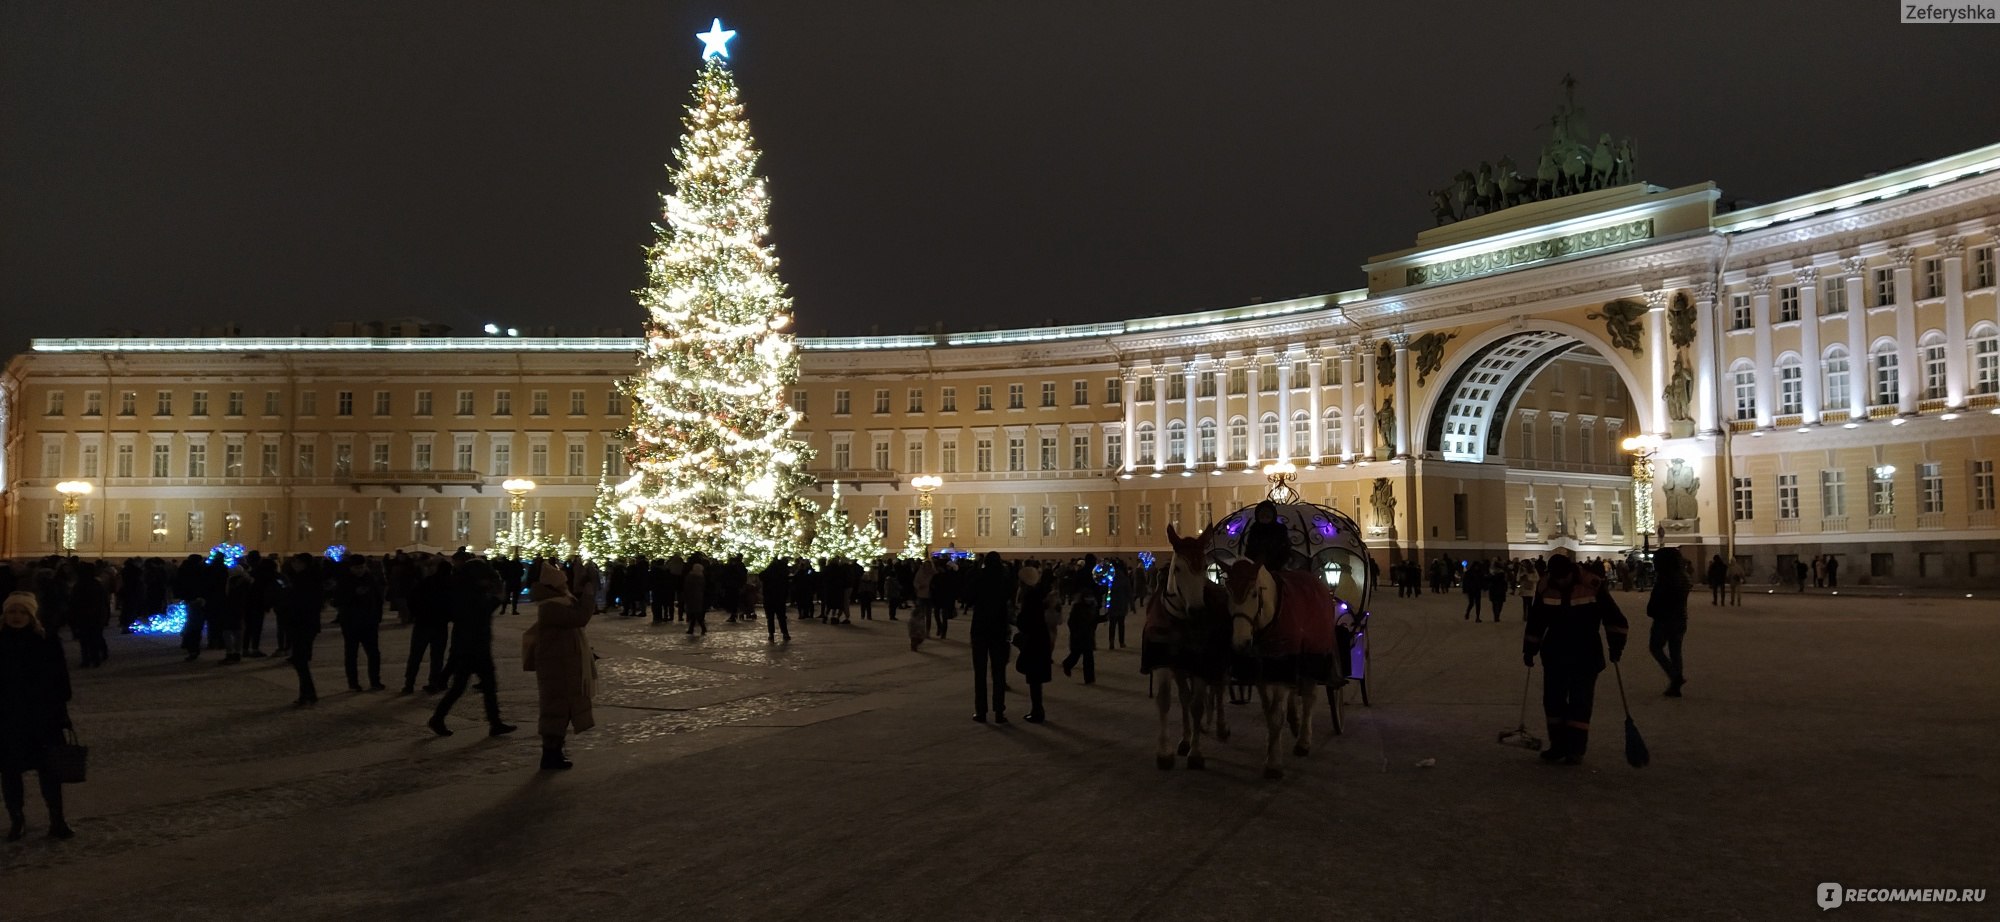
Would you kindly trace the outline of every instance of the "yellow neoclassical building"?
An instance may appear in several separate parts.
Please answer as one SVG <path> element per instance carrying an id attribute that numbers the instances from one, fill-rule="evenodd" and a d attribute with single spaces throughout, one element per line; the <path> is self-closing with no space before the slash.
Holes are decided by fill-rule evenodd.
<path id="1" fill-rule="evenodd" d="M 910 477 L 936 474 L 935 543 L 1022 553 L 1160 549 L 1168 523 L 1191 529 L 1264 495 L 1266 462 L 1292 461 L 1304 496 L 1354 514 L 1384 557 L 1619 553 L 1657 538 L 1743 559 L 1760 582 L 1814 554 L 1839 555 L 1843 581 L 2000 588 L 1993 460 L 2000 455 L 2000 330 L 1995 304 L 1995 239 L 2000 236 L 2000 144 L 1756 208 L 1720 212 L 1713 184 L 1667 189 L 1635 183 L 1507 207 L 1420 233 L 1413 246 L 1366 262 L 1366 287 L 1322 296 L 1102 324 L 926 335 L 802 339 L 803 383 L 793 394 L 824 496 L 836 479 L 851 513 L 873 516 L 895 548 L 909 540 L 918 505 Z M 62 481 L 88 481 L 66 535 L 85 556 L 174 555 L 201 551 L 227 537 L 273 551 L 485 545 L 510 522 L 504 479 L 535 480 L 525 506 L 547 531 L 577 535 L 602 469 L 621 473 L 619 378 L 634 369 L 635 338 L 438 337 L 416 321 L 339 328 L 326 337 L 36 339 L 0 381 L 6 556 L 52 554 L 66 541 Z M 1633 436 L 1648 436 L 1645 482 L 1635 492 Z"/>

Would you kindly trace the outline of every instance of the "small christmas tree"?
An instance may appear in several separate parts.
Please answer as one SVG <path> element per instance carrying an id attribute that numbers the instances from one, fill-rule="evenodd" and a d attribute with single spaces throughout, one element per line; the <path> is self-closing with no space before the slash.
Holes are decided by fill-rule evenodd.
<path id="1" fill-rule="evenodd" d="M 857 525 L 842 504 L 839 481 L 834 481 L 831 499 L 823 510 L 816 510 L 813 519 L 813 535 L 806 554 L 814 560 L 826 560 L 838 557 L 857 562 L 870 562 L 886 555 L 881 533 L 872 520 L 865 520 Z"/>
<path id="2" fill-rule="evenodd" d="M 607 543 L 606 552 L 660 555 L 698 551 L 720 560 L 739 553 L 755 567 L 777 555 L 798 554 L 809 503 L 801 494 L 813 481 L 803 469 L 812 452 L 791 434 L 799 418 L 786 399 L 799 377 L 798 360 L 789 328 L 793 314 L 767 236 L 768 197 L 755 168 L 759 159 L 726 58 L 729 37 L 718 21 L 703 38 L 707 46 L 684 123 L 686 132 L 675 155 L 674 194 L 663 196 L 665 220 L 648 252 L 649 284 L 635 294 L 648 315 L 639 370 L 624 386 L 635 405 L 631 424 L 624 433 L 633 473 L 616 488 L 618 509 L 642 526 L 621 545 Z"/>
<path id="3" fill-rule="evenodd" d="M 634 546 L 633 531 L 630 527 L 631 516 L 619 509 L 617 495 L 610 481 L 608 465 L 600 472 L 600 479 L 591 509 L 582 523 L 578 544 L 578 554 L 584 558 L 601 563 L 612 558 L 643 553 L 643 549 Z"/>

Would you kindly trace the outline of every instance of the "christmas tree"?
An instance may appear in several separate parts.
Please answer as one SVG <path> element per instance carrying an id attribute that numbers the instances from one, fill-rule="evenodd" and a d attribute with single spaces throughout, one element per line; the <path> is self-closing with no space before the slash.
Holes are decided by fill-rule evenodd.
<path id="1" fill-rule="evenodd" d="M 729 37 L 718 22 L 702 37 L 707 46 L 683 125 L 686 132 L 675 154 L 674 193 L 663 196 L 665 222 L 648 252 L 648 286 L 634 293 L 648 314 L 639 371 L 624 385 L 634 404 L 633 421 L 624 434 L 633 474 L 616 489 L 618 507 L 635 526 L 617 553 L 741 555 L 754 565 L 801 550 L 802 521 L 813 511 L 801 493 L 813 483 L 803 469 L 811 450 L 791 434 L 799 419 L 785 398 L 799 377 L 796 349 L 790 333 L 791 303 L 777 275 L 777 260 L 766 242 L 768 203 L 764 181 L 755 173 L 759 159 L 726 58 Z"/>
<path id="2" fill-rule="evenodd" d="M 609 479 L 608 465 L 600 472 L 600 479 L 591 510 L 583 521 L 577 549 L 580 557 L 601 563 L 611 558 L 641 552 L 632 542 L 631 517 L 619 508 L 617 494 Z"/>
<path id="3" fill-rule="evenodd" d="M 816 560 L 839 558 L 866 563 L 886 555 L 881 534 L 871 519 L 857 525 L 842 504 L 839 481 L 833 482 L 832 495 L 824 509 L 815 509 L 813 516 L 813 533 L 807 552 L 808 556 Z"/>

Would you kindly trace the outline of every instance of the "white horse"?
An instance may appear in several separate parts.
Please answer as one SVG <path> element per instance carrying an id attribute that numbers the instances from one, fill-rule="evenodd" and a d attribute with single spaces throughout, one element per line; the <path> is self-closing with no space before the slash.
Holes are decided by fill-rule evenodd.
<path id="1" fill-rule="evenodd" d="M 1186 756 L 1188 768 L 1198 770 L 1206 767 L 1201 745 L 1205 708 L 1214 705 L 1217 738 L 1226 740 L 1229 732 L 1220 707 L 1221 682 L 1211 682 L 1211 676 L 1226 668 L 1226 647 L 1222 647 L 1220 624 L 1225 605 L 1219 588 L 1203 576 L 1203 552 L 1210 538 L 1207 531 L 1196 537 L 1182 538 L 1170 524 L 1167 534 L 1173 549 L 1160 587 L 1148 607 L 1147 623 L 1142 635 L 1142 648 L 1149 653 L 1149 671 L 1160 680 L 1156 696 L 1159 718 L 1156 764 L 1162 770 L 1172 769 L 1176 754 Z M 1169 714 L 1177 691 L 1181 702 L 1181 740 L 1174 746 L 1169 731 Z"/>
<path id="2" fill-rule="evenodd" d="M 1288 724 L 1296 740 L 1292 754 L 1301 757 L 1309 755 L 1312 743 L 1312 715 L 1318 682 L 1301 669 L 1293 679 L 1282 681 L 1259 681 L 1255 683 L 1267 728 L 1267 750 L 1263 775 L 1268 779 L 1282 779 L 1284 772 L 1279 746 L 1283 724 Z M 1271 573 L 1255 561 L 1244 559 L 1231 564 L 1225 571 L 1227 594 L 1232 626 L 1232 642 L 1240 654 L 1257 656 L 1259 636 L 1278 619 L 1278 596 L 1276 580 Z"/>

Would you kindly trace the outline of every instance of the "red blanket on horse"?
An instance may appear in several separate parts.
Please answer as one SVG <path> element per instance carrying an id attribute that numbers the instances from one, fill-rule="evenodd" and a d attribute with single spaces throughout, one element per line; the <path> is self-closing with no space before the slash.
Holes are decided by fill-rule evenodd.
<path id="1" fill-rule="evenodd" d="M 1178 613 L 1170 612 L 1161 594 L 1155 594 L 1146 608 L 1141 648 L 1141 673 L 1149 673 L 1157 666 L 1169 667 L 1214 681 L 1221 681 L 1227 673 L 1230 658 L 1227 596 L 1222 587 L 1211 583 L 1204 586 L 1202 607 L 1191 611 Z"/>
<path id="2" fill-rule="evenodd" d="M 1274 621 L 1257 635 L 1257 655 L 1267 657 L 1332 654 L 1335 650 L 1335 599 L 1330 589 L 1317 573 L 1306 571 L 1285 571 L 1272 574 L 1279 585 L 1280 608 Z"/>

